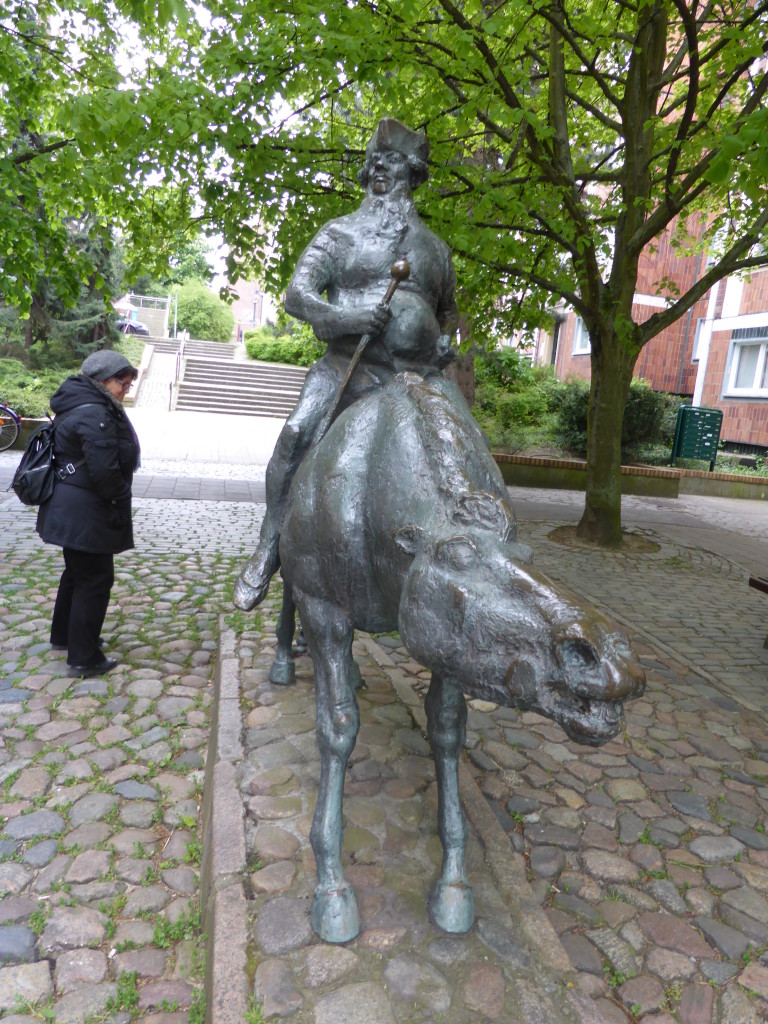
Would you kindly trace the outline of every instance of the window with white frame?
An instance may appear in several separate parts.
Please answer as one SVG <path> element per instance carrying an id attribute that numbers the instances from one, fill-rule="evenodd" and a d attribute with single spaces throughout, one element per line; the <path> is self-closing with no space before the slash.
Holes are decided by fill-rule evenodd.
<path id="1" fill-rule="evenodd" d="M 695 334 L 692 348 L 691 361 L 696 363 L 700 357 L 699 349 L 702 330 L 705 322 L 705 318 L 698 318 L 696 322 Z"/>
<path id="2" fill-rule="evenodd" d="M 589 334 L 582 318 L 578 317 L 575 322 L 573 346 L 572 351 L 574 355 L 590 353 L 591 349 Z"/>
<path id="3" fill-rule="evenodd" d="M 731 339 L 732 349 L 726 394 L 741 396 L 768 397 L 768 325 L 759 327 L 733 330 Z"/>

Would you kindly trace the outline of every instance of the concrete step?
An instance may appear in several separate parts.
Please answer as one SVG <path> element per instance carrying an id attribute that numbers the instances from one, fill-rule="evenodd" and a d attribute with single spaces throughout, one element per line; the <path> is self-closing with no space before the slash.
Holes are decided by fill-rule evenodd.
<path id="1" fill-rule="evenodd" d="M 212 382 L 218 381 L 227 382 L 234 381 L 257 384 L 264 382 L 284 382 L 300 388 L 306 376 L 306 371 L 292 372 L 290 368 L 274 367 L 263 364 L 255 364 L 229 363 L 222 365 L 221 361 L 205 361 L 197 359 L 187 359 L 184 368 L 184 379 L 189 381 Z"/>
<path id="2" fill-rule="evenodd" d="M 285 418 L 292 410 L 299 396 L 306 374 L 306 369 L 277 364 L 247 363 L 189 356 L 184 360 L 183 375 L 179 383 L 175 408 L 179 410 L 194 411 L 225 412 L 238 415 L 259 415 Z"/>
<path id="3" fill-rule="evenodd" d="M 234 404 L 231 398 L 207 395 L 203 397 L 191 395 L 180 387 L 175 409 L 179 411 L 193 411 L 201 413 L 224 413 L 232 415 L 273 417 L 284 419 L 289 415 L 294 406 L 294 401 L 287 399 L 282 399 L 278 396 L 271 398 L 267 396 L 253 396 L 245 401 L 240 401 Z"/>
<path id="4" fill-rule="evenodd" d="M 235 355 L 236 345 L 228 343 L 222 343 L 203 341 L 190 340 L 185 343 L 185 355 L 188 357 L 200 357 L 223 361 L 232 361 Z"/>
<path id="5" fill-rule="evenodd" d="M 180 344 L 177 339 L 165 338 L 159 338 L 151 337 L 145 340 L 147 343 L 152 345 L 154 352 L 162 354 L 176 354 L 179 350 Z"/>

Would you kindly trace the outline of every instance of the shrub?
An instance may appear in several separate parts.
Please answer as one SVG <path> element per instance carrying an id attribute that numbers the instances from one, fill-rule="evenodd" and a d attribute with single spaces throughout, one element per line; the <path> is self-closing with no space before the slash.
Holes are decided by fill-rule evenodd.
<path id="1" fill-rule="evenodd" d="M 627 448 L 639 445 L 660 442 L 665 436 L 669 419 L 669 409 L 674 406 L 675 413 L 680 400 L 661 392 L 654 391 L 645 379 L 634 378 L 631 383 L 622 426 L 622 447 Z M 588 408 L 590 386 L 589 381 L 579 378 L 570 378 L 553 385 L 549 390 L 550 407 L 556 416 L 557 432 L 562 443 L 577 452 L 586 453 Z"/>
<path id="2" fill-rule="evenodd" d="M 229 342 L 232 338 L 235 325 L 235 317 L 230 307 L 202 281 L 189 280 L 175 290 L 178 297 L 177 324 L 178 331 L 188 331 L 191 338 L 198 340 L 205 340 L 221 342 Z"/>
<path id="3" fill-rule="evenodd" d="M 244 333 L 244 342 L 247 354 L 252 359 L 267 362 L 288 364 L 309 367 L 324 354 L 325 345 L 316 339 L 308 325 L 302 325 L 290 333 L 281 331 L 276 327 L 267 325 Z"/>
<path id="4" fill-rule="evenodd" d="M 69 374 L 77 372 L 77 368 L 59 368 L 43 371 L 28 370 L 18 359 L 0 359 L 0 397 L 23 418 L 43 418 L 48 410 L 50 397 Z"/>
<path id="5" fill-rule="evenodd" d="M 515 452 L 529 446 L 548 442 L 551 417 L 549 413 L 548 390 L 555 375 L 550 367 L 533 366 L 518 350 L 507 348 L 478 355 L 475 359 L 475 401 L 473 413 L 486 433 L 493 449 Z"/>

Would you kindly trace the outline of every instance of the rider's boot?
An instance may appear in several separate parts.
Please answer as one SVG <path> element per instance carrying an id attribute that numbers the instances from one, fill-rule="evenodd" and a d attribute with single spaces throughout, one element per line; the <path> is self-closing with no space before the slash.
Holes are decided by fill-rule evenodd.
<path id="1" fill-rule="evenodd" d="M 258 547 L 246 567 L 236 581 L 233 592 L 233 600 L 236 607 L 248 612 L 262 602 L 268 591 L 270 581 L 279 566 L 279 537 L 267 537 L 261 536 Z"/>

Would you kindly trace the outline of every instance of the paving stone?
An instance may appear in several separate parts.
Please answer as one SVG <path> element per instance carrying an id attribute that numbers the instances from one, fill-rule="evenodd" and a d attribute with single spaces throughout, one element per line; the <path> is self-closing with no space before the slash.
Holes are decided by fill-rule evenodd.
<path id="1" fill-rule="evenodd" d="M 671 950 L 653 946 L 646 955 L 644 965 L 647 971 L 659 977 L 663 982 L 670 983 L 691 978 L 697 971 L 697 964 L 689 957 Z"/>
<path id="2" fill-rule="evenodd" d="M 446 1013 L 451 1002 L 449 985 L 444 976 L 432 965 L 412 955 L 402 955 L 389 960 L 384 969 L 383 977 L 389 991 L 394 998 L 417 1003 L 437 1013 Z"/>
<path id="3" fill-rule="evenodd" d="M 76 828 L 82 825 L 88 824 L 102 820 L 115 807 L 119 805 L 118 797 L 106 793 L 94 792 L 78 800 L 71 808 L 69 814 L 69 824 L 71 828 Z"/>
<path id="4" fill-rule="evenodd" d="M 79 948 L 60 954 L 56 959 L 54 976 L 57 993 L 61 995 L 71 992 L 76 992 L 83 986 L 97 985 L 104 981 L 107 976 L 108 964 L 106 955 L 99 950 L 84 948 Z"/>
<path id="5" fill-rule="evenodd" d="M 584 971 L 599 977 L 603 977 L 603 963 L 602 958 L 592 943 L 584 936 L 580 934 L 567 934 L 560 937 L 562 944 L 569 956 L 574 967 L 578 971 Z"/>
<path id="6" fill-rule="evenodd" d="M 732 987 L 727 987 L 720 997 L 718 1024 L 765 1024 L 765 1017 L 744 992 Z"/>
<path id="7" fill-rule="evenodd" d="M 33 868 L 39 868 L 43 867 L 51 861 L 58 851 L 58 840 L 44 840 L 26 849 L 22 857 L 22 862 Z"/>
<path id="8" fill-rule="evenodd" d="M 53 987 L 50 965 L 46 959 L 38 962 L 0 968 L 0 1011 L 15 1010 L 19 1004 L 32 1006 L 45 1002 L 53 996 Z"/>
<path id="9" fill-rule="evenodd" d="M 330 985 L 338 981 L 355 969 L 359 962 L 359 957 L 351 950 L 343 947 L 320 944 L 309 948 L 305 956 L 303 981 L 306 986 L 313 988 Z"/>
<path id="10" fill-rule="evenodd" d="M 639 876 L 639 870 L 635 865 L 627 861 L 623 857 L 599 850 L 586 850 L 581 853 L 581 861 L 585 871 L 600 881 L 605 883 L 618 882 L 618 883 L 635 881 Z"/>
<path id="11" fill-rule="evenodd" d="M 485 1018 L 491 1020 L 500 1019 L 504 1009 L 506 986 L 503 973 L 499 968 L 486 964 L 474 964 L 469 967 L 469 972 L 463 988 L 463 1001 L 470 1011 L 481 1014 Z"/>
<path id="12" fill-rule="evenodd" d="M 638 974 L 639 966 L 637 958 L 629 944 L 620 939 L 612 930 L 603 928 L 588 931 L 586 934 L 588 938 L 596 947 L 610 962 L 616 973 L 628 978 Z"/>
<path id="13" fill-rule="evenodd" d="M 170 900 L 170 894 L 164 889 L 158 886 L 150 885 L 135 890 L 128 895 L 123 911 L 126 916 L 133 917 L 148 913 L 155 913 L 163 909 Z"/>
<path id="14" fill-rule="evenodd" d="M 712 1015 L 715 999 L 715 993 L 709 985 L 697 984 L 693 983 L 685 986 L 682 992 L 677 1010 L 677 1017 L 681 1024 L 708 1024 L 712 1019 Z"/>
<path id="15" fill-rule="evenodd" d="M 274 1016 L 285 1017 L 290 1016 L 302 1007 L 304 1000 L 296 984 L 296 980 L 290 967 L 285 961 L 277 959 L 268 959 L 260 963 L 256 970 L 254 980 L 254 995 L 261 1007 L 263 1016 L 267 1018 Z"/>
<path id="16" fill-rule="evenodd" d="M 730 907 L 764 925 L 768 924 L 768 901 L 756 892 L 748 887 L 742 887 L 725 892 L 720 898 L 721 913 L 723 907 Z"/>
<path id="17" fill-rule="evenodd" d="M 344 986 L 319 999 L 315 1006 L 314 1024 L 397 1024 L 388 995 L 383 988 L 371 982 L 364 982 Z"/>
<path id="18" fill-rule="evenodd" d="M 29 963 L 37 960 L 37 935 L 32 929 L 20 924 L 0 925 L 0 964 L 10 964 Z"/>
<path id="19" fill-rule="evenodd" d="M 685 922 L 678 919 L 669 914 L 657 913 L 641 913 L 637 919 L 637 923 L 647 937 L 657 945 L 691 956 L 711 959 L 712 949 L 697 931 Z"/>
<path id="20" fill-rule="evenodd" d="M 671 914 L 684 915 L 687 911 L 686 903 L 673 883 L 667 879 L 652 879 L 646 886 L 646 891 L 659 902 L 661 906 Z"/>
<path id="21" fill-rule="evenodd" d="M 566 866 L 566 855 L 563 850 L 548 846 L 536 846 L 531 851 L 529 860 L 531 870 L 537 878 L 556 879 Z"/>
<path id="22" fill-rule="evenodd" d="M 157 790 L 154 786 L 137 782 L 133 780 L 129 780 L 118 783 L 113 787 L 115 792 L 127 800 L 143 800 L 156 801 L 160 799 Z"/>
<path id="23" fill-rule="evenodd" d="M 69 950 L 85 946 L 98 946 L 102 941 L 106 933 L 106 920 L 103 914 L 86 907 L 59 907 L 54 908 L 46 923 L 39 940 L 39 946 L 41 953 L 55 957 Z"/>
<path id="24" fill-rule="evenodd" d="M 175 1003 L 180 1007 L 190 1006 L 194 989 L 189 983 L 181 980 L 162 980 L 151 981 L 140 989 L 139 1004 L 140 1009 L 146 1009 Z"/>
<path id="25" fill-rule="evenodd" d="M 0 863 L 0 894 L 15 893 L 22 891 L 29 883 L 32 877 L 32 873 L 29 868 L 21 864 L 8 862 L 4 863 Z"/>
<path id="26" fill-rule="evenodd" d="M 699 964 L 699 969 L 705 980 L 711 981 L 719 986 L 724 986 L 735 976 L 739 968 L 734 964 L 726 963 L 722 961 L 712 960 L 714 961 L 701 961 Z"/>
<path id="27" fill-rule="evenodd" d="M 510 970 L 525 969 L 530 968 L 530 954 L 528 950 L 523 944 L 519 935 L 498 921 L 494 921 L 487 918 L 482 918 L 476 922 L 475 926 L 479 939 L 503 959 Z"/>
<path id="28" fill-rule="evenodd" d="M 730 861 L 745 850 L 744 844 L 730 836 L 702 836 L 693 840 L 689 845 L 689 849 L 704 862 L 711 863 Z"/>
<path id="29" fill-rule="evenodd" d="M 86 1024 L 104 1013 L 109 1002 L 115 999 L 118 990 L 116 983 L 106 982 L 101 984 L 89 985 L 83 985 L 76 991 L 63 996 L 55 1005 L 55 1018 L 56 1024 Z"/>
<path id="30" fill-rule="evenodd" d="M 119 953 L 113 958 L 112 967 L 115 977 L 119 977 L 121 973 L 136 973 L 137 977 L 142 979 L 149 978 L 159 978 L 165 973 L 168 961 L 168 954 L 163 948 L 150 948 Z"/>
<path id="31" fill-rule="evenodd" d="M 76 857 L 69 868 L 65 877 L 68 883 L 85 883 L 100 878 L 109 871 L 111 860 L 110 854 L 105 851 L 88 850 Z"/>
<path id="32" fill-rule="evenodd" d="M 641 975 L 625 982 L 617 989 L 623 1004 L 628 1008 L 639 1005 L 640 1009 L 639 1013 L 643 1015 L 659 1010 L 663 1007 L 665 1000 L 664 988 L 657 979 L 646 975 Z"/>
<path id="33" fill-rule="evenodd" d="M 17 817 L 6 823 L 4 830 L 5 834 L 11 838 L 23 841 L 57 835 L 64 830 L 65 821 L 57 812 L 45 810 L 39 810 Z"/>
<path id="34" fill-rule="evenodd" d="M 671 805 L 679 812 L 688 816 L 704 820 L 711 821 L 712 817 L 707 799 L 697 793 L 686 791 L 667 791 L 666 796 Z"/>
<path id="35" fill-rule="evenodd" d="M 0 901 L 0 924 L 8 924 L 22 922 L 28 919 L 38 908 L 38 900 L 22 896 L 10 896 Z"/>
<path id="36" fill-rule="evenodd" d="M 261 907 L 255 926 L 255 938 L 262 950 L 269 955 L 278 956 L 307 945 L 314 940 L 314 933 L 310 926 L 307 902 L 283 895 L 268 901 Z"/>

